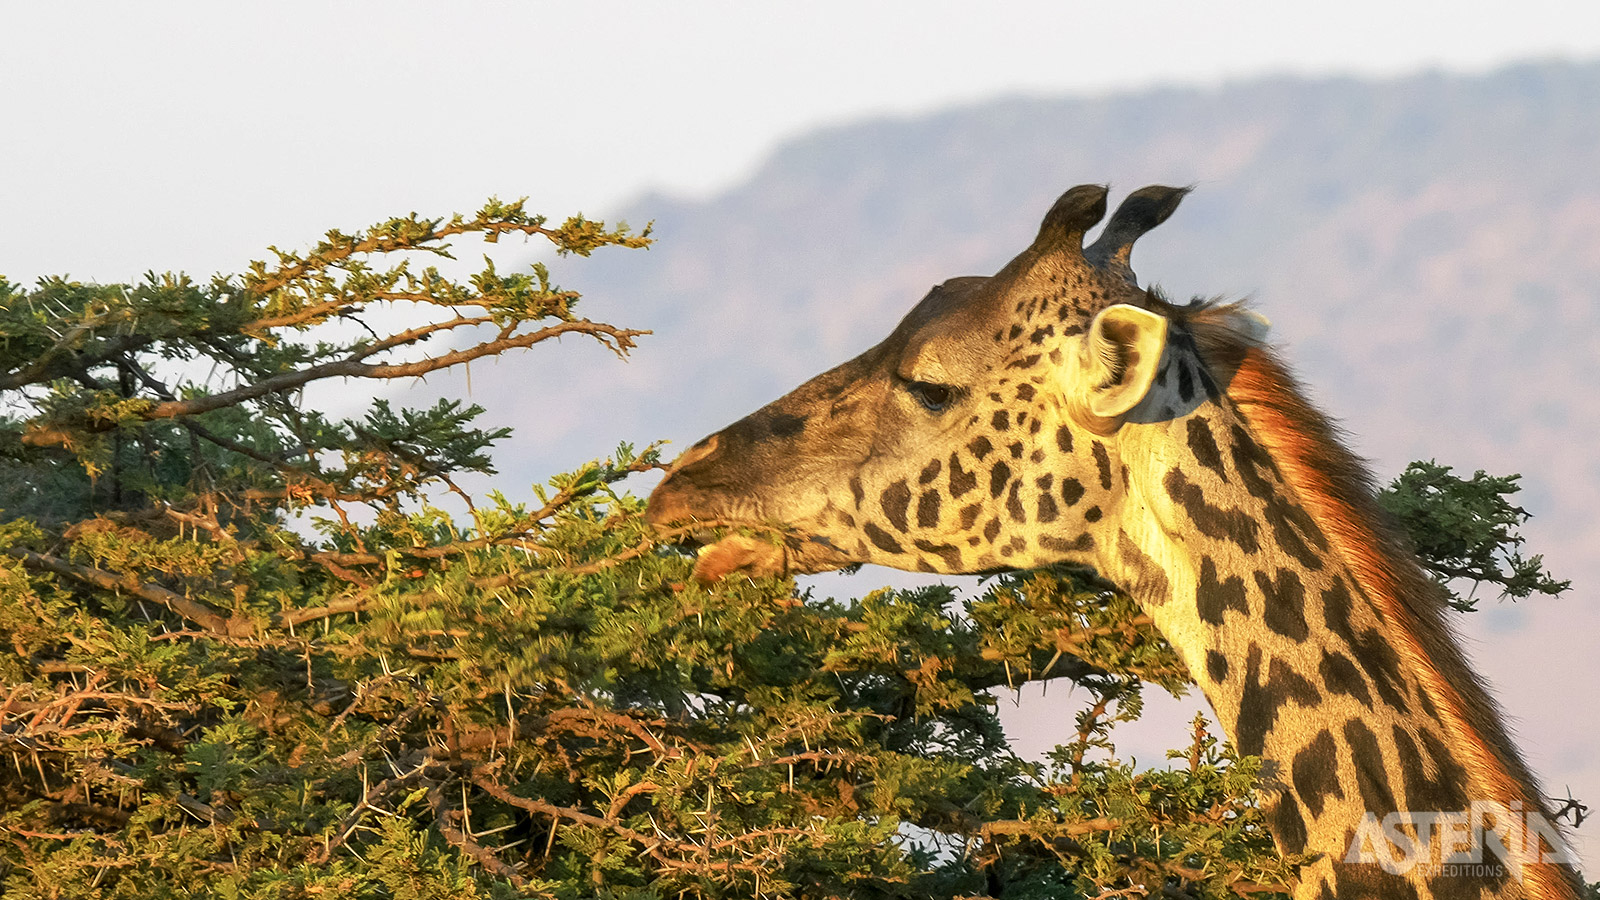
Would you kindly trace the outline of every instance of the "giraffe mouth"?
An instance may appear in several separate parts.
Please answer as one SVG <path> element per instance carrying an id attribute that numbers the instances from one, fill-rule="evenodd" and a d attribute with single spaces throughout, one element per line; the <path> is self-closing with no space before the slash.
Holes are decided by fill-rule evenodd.
<path id="1" fill-rule="evenodd" d="M 796 534 L 756 536 L 734 533 L 710 542 L 704 540 L 711 536 L 701 531 L 693 542 L 697 557 L 693 577 L 702 584 L 711 584 L 731 576 L 742 575 L 750 578 L 769 576 L 781 577 L 833 570 L 856 563 L 825 537 Z"/>

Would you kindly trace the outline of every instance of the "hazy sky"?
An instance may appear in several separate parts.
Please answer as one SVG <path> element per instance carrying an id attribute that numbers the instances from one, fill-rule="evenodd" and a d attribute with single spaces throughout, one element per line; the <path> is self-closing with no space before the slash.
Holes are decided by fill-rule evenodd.
<path id="1" fill-rule="evenodd" d="M 580 210 L 599 216 L 648 188 L 702 194 L 735 182 L 780 140 L 813 127 L 872 115 L 913 113 L 1009 93 L 1104 92 L 1167 83 L 1208 84 L 1270 72 L 1388 74 L 1430 67 L 1475 71 L 1517 58 L 1600 55 L 1600 4 L 1553 0 L 1502 2 L 1196 3 L 1184 0 L 1116 4 L 921 2 L 826 2 L 784 5 L 729 2 L 621 3 L 14 3 L 1 6 L 0 273 L 19 280 L 62 271 L 96 280 L 125 280 L 144 270 L 235 271 L 270 243 L 303 246 L 330 226 L 358 227 L 396 212 L 465 210 L 489 195 L 526 195 L 554 217 Z"/>

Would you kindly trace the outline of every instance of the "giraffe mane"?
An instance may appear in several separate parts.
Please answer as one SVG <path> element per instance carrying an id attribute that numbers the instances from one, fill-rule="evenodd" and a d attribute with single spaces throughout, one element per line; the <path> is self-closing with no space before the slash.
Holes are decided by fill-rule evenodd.
<path id="1" fill-rule="evenodd" d="M 1407 667 L 1416 674 L 1457 746 L 1464 750 L 1459 760 L 1480 799 L 1514 800 L 1549 817 L 1548 806 L 1535 778 L 1517 756 L 1492 695 L 1467 662 L 1452 633 L 1442 589 L 1424 571 L 1408 538 L 1377 502 L 1375 485 L 1366 462 L 1346 447 L 1341 429 L 1312 405 L 1292 373 L 1263 342 L 1259 321 L 1242 304 L 1205 301 L 1177 307 L 1155 298 L 1192 336 L 1203 361 L 1256 440 L 1263 446 L 1303 506 L 1329 538 L 1334 549 L 1394 632 L 1392 642 Z M 1527 873 L 1537 884 L 1550 877 L 1549 866 L 1535 866 Z"/>

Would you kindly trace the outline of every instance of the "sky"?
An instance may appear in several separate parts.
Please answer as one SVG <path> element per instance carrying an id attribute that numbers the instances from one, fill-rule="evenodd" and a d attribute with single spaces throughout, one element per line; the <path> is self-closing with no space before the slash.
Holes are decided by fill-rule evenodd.
<path id="1" fill-rule="evenodd" d="M 880 116 L 908 116 L 1009 95 L 1103 94 L 1166 85 L 1214 85 L 1271 74 L 1389 76 L 1431 69 L 1473 73 L 1523 59 L 1600 58 L 1600 4 L 1557 0 L 1431 3 L 1363 0 L 1315 4 L 1173 0 L 1125 3 L 813 2 L 780 6 L 736 2 L 614 3 L 20 3 L 0 2 L 0 276 L 26 283 L 47 274 L 120 282 L 154 271 L 237 272 L 271 245 L 302 249 L 331 226 L 352 230 L 396 214 L 470 212 L 487 196 L 530 197 L 530 207 L 558 219 L 577 212 L 604 217 L 649 191 L 701 198 L 740 183 L 781 142 L 816 128 Z"/>
<path id="2" fill-rule="evenodd" d="M 1473 72 L 1518 59 L 1600 56 L 1600 5 L 1559 0 L 1484 2 L 1197 3 L 1176 0 L 1120 4 L 817 1 L 783 6 L 692 0 L 674 3 L 69 3 L 0 5 L 0 212 L 0 274 L 25 283 L 47 272 L 100 281 L 127 280 L 147 270 L 236 271 L 268 245 L 305 246 L 329 227 L 356 228 L 398 213 L 468 211 L 489 195 L 522 196 L 556 219 L 578 211 L 599 217 L 648 190 L 702 197 L 739 181 L 780 141 L 814 128 L 878 115 L 908 115 L 1009 94 L 1105 93 L 1165 84 L 1215 84 L 1269 73 L 1391 75 L 1432 67 Z"/>

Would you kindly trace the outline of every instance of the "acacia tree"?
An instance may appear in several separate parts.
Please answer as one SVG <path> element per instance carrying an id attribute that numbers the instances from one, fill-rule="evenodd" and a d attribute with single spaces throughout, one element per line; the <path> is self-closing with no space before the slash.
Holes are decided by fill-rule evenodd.
<path id="1" fill-rule="evenodd" d="M 1188 673 L 1133 603 L 1087 573 L 1063 570 L 1005 574 L 966 598 L 945 587 L 823 599 L 778 578 L 696 585 L 673 533 L 653 533 L 619 481 L 660 465 L 657 448 L 619 451 L 521 495 L 472 496 L 457 483 L 464 473 L 493 473 L 489 449 L 508 432 L 473 427 L 480 408 L 450 401 L 410 410 L 376 399 L 362 416 L 335 419 L 306 406 L 304 390 L 322 380 L 410 377 L 578 333 L 623 356 L 643 333 L 577 317 L 577 295 L 553 285 L 546 269 L 454 279 L 415 263 L 461 237 L 538 236 L 563 254 L 646 245 L 649 236 L 574 217 L 556 228 L 518 203 L 491 202 L 472 218 L 399 218 L 203 283 L 168 274 L 121 286 L 46 279 L 30 290 L 0 280 L 0 579 L 0 866 L 7 894 L 22 897 L 937 897 L 1250 896 L 1280 892 L 1296 861 L 1278 857 L 1254 807 L 1259 760 L 1238 757 L 1197 721 L 1169 767 L 1139 770 L 1115 758 L 1112 726 L 1140 716 L 1143 685 L 1183 691 Z M 1515 478 L 1459 480 L 1440 466 L 1416 464 L 1389 495 L 1440 578 L 1493 583 L 1518 596 L 1564 589 L 1519 551 Z M 1015 756 L 998 725 L 992 690 L 1061 677 L 1087 688 L 1066 741 L 1043 763 Z M 434 502 L 450 495 L 465 512 L 451 515 Z"/>

